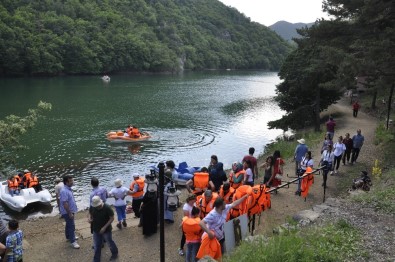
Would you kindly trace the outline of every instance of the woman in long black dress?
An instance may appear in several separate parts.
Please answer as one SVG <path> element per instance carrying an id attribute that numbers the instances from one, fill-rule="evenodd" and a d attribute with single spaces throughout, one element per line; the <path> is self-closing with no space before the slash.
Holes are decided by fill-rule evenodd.
<path id="1" fill-rule="evenodd" d="M 142 205 L 142 219 L 143 235 L 148 236 L 149 236 L 157 232 L 158 214 L 158 207 L 157 192 L 146 192 L 143 198 Z"/>

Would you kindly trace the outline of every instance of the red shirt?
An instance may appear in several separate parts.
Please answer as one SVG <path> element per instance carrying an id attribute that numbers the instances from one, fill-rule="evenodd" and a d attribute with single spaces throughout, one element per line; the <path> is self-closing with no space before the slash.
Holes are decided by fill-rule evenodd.
<path id="1" fill-rule="evenodd" d="M 251 163 L 251 169 L 254 175 L 255 175 L 254 171 L 256 166 L 257 166 L 257 159 L 254 157 L 250 155 L 245 155 L 242 161 L 243 162 L 249 160 Z"/>
<path id="2" fill-rule="evenodd" d="M 329 132 L 334 132 L 334 129 L 336 125 L 336 122 L 334 121 L 329 120 L 326 124 L 327 130 Z"/>

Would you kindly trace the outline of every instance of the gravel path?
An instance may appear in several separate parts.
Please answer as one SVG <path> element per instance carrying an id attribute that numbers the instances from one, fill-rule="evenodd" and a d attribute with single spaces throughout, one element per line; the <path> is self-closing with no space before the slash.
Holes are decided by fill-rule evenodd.
<path id="1" fill-rule="evenodd" d="M 57 217 L 47 217 L 40 219 L 23 221 L 20 228 L 25 232 L 26 246 L 24 261 L 91 261 L 93 257 L 92 238 L 81 239 L 77 242 L 81 245 L 81 250 L 73 250 L 65 240 L 63 221 Z M 285 189 L 272 196 L 272 209 L 264 212 L 257 227 L 257 233 L 271 232 L 274 227 L 283 223 L 291 216 L 301 210 L 310 209 L 315 205 L 322 203 L 322 178 L 317 175 L 316 180 L 306 201 L 295 195 L 296 185 L 291 185 L 289 189 Z M 113 229 L 113 237 L 119 249 L 119 261 L 132 261 L 136 262 L 159 261 L 159 234 L 148 237 L 144 237 L 141 232 L 141 228 L 131 226 L 123 230 Z M 372 165 L 376 154 L 376 149 L 372 142 L 374 135 L 376 121 L 372 118 L 361 112 L 357 118 L 353 118 L 351 107 L 344 100 L 333 106 L 323 114 L 336 113 L 337 126 L 335 136 L 342 135 L 348 132 L 352 135 L 356 133 L 356 128 L 361 128 L 366 141 L 360 155 L 359 162 L 366 162 Z M 179 224 L 165 225 L 166 261 L 184 261 L 184 257 L 180 257 L 177 252 L 181 236 Z M 345 176 L 350 168 L 358 168 L 358 163 L 352 167 L 348 166 L 341 167 L 339 176 L 332 176 L 328 178 L 328 184 L 327 197 L 335 197 L 342 194 L 336 188 L 336 183 Z M 351 216 L 347 211 L 352 212 L 352 216 L 356 218 L 356 223 L 369 220 L 363 219 L 363 212 L 359 213 L 357 207 L 349 208 L 339 210 L 338 214 L 346 217 Z M 321 145 L 314 145 L 313 156 L 317 164 L 320 157 L 319 152 Z M 107 261 L 110 257 L 109 248 L 105 247 L 102 253 L 102 261 Z M 294 164 L 288 161 L 285 171 L 292 175 Z M 181 221 L 182 211 L 180 207 L 175 215 L 176 221 Z M 393 223 L 382 227 L 393 235 Z M 86 218 L 86 212 L 77 213 L 77 220 Z M 372 232 L 372 234 L 380 234 L 380 232 Z M 377 216 L 370 216 L 371 220 Z M 372 244 L 372 248 L 378 247 Z M 391 228 L 389 232 L 386 228 Z M 366 240 L 368 245 L 370 240 Z M 352 181 L 351 177 L 347 180 Z"/>

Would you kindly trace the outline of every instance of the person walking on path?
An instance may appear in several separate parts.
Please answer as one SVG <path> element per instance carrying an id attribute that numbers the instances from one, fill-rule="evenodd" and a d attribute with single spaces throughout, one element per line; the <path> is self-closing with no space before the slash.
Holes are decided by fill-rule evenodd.
<path id="1" fill-rule="evenodd" d="M 334 154 L 334 173 L 337 174 L 340 164 L 341 160 L 343 155 L 346 150 L 346 147 L 344 143 L 343 142 L 343 138 L 341 135 L 338 139 L 338 143 L 337 141 L 333 146 Z"/>
<path id="2" fill-rule="evenodd" d="M 6 246 L 5 256 L 3 261 L 12 262 L 22 262 L 23 258 L 23 248 L 22 244 L 23 238 L 23 234 L 21 230 L 18 230 L 19 226 L 19 225 L 18 221 L 14 220 L 10 220 L 8 224 L 9 233 L 6 238 L 6 243 L 5 248 Z"/>
<path id="3" fill-rule="evenodd" d="M 325 150 L 324 151 L 321 156 L 321 162 L 320 160 L 321 166 L 325 167 L 323 169 L 323 182 L 322 186 L 326 188 L 326 185 L 327 177 L 329 170 L 332 174 L 332 169 L 334 158 L 334 154 L 332 150 L 332 145 L 328 145 L 328 148 Z"/>
<path id="4" fill-rule="evenodd" d="M 313 168 L 314 162 L 311 151 L 308 151 L 302 159 L 300 163 L 300 168 L 298 171 L 297 176 L 299 177 L 303 175 L 306 171 L 307 168 L 309 167 Z M 295 191 L 295 195 L 300 195 L 301 193 L 301 189 L 302 179 L 299 179 L 298 182 L 298 188 L 296 192 Z"/>
<path id="5" fill-rule="evenodd" d="M 357 134 L 353 136 L 352 140 L 353 142 L 353 146 L 351 160 L 351 164 L 353 164 L 357 159 L 359 155 L 360 151 L 361 147 L 362 148 L 364 141 L 364 137 L 365 136 L 361 135 L 361 129 L 358 129 L 357 132 Z"/>
<path id="6" fill-rule="evenodd" d="M 323 151 L 325 151 L 328 147 L 328 145 L 332 145 L 333 147 L 333 141 L 329 138 L 330 136 L 329 134 L 325 134 L 323 144 L 321 150 L 320 154 L 321 153 L 322 155 Z"/>
<path id="7" fill-rule="evenodd" d="M 64 186 L 60 192 L 60 208 L 62 217 L 64 218 L 66 223 L 65 228 L 65 235 L 67 240 L 70 241 L 71 245 L 74 249 L 79 249 L 80 247 L 76 241 L 77 239 L 75 235 L 75 226 L 74 215 L 78 210 L 74 197 L 71 187 L 74 185 L 73 176 L 67 175 L 63 177 Z"/>
<path id="8" fill-rule="evenodd" d="M 336 122 L 334 121 L 332 116 L 330 116 L 328 121 L 326 123 L 326 128 L 327 132 L 329 135 L 329 139 L 332 140 L 333 140 L 334 135 L 335 131 Z"/>
<path id="9" fill-rule="evenodd" d="M 114 206 L 116 210 L 117 216 L 118 221 L 117 226 L 118 229 L 122 229 L 122 225 L 127 228 L 126 217 L 126 201 L 125 199 L 126 195 L 131 193 L 131 191 L 125 187 L 121 186 L 123 185 L 123 181 L 119 178 L 114 181 L 114 183 L 115 187 L 110 190 L 109 196 L 114 197 L 115 201 Z"/>
<path id="10" fill-rule="evenodd" d="M 358 100 L 354 102 L 352 106 L 353 108 L 353 117 L 354 117 L 356 118 L 358 114 L 358 112 L 361 106 L 360 105 L 358 102 Z"/>
<path id="11" fill-rule="evenodd" d="M 118 256 L 118 249 L 115 243 L 112 238 L 112 228 L 111 224 L 114 219 L 114 213 L 112 209 L 109 205 L 105 204 L 99 196 L 93 196 L 91 206 L 89 212 L 90 216 L 88 221 L 91 223 L 93 232 L 94 250 L 94 255 L 93 262 L 100 262 L 101 258 L 101 254 L 102 244 L 104 240 L 105 240 L 109 247 L 112 255 L 111 256 L 110 261 L 116 260 Z"/>
<path id="12" fill-rule="evenodd" d="M 302 139 L 297 140 L 298 144 L 295 149 L 294 155 L 295 167 L 295 175 L 298 175 L 298 170 L 302 167 L 300 166 L 301 164 L 302 158 L 305 157 L 305 156 L 308 151 L 308 147 L 305 143 L 305 141 L 302 137 Z"/>
<path id="13" fill-rule="evenodd" d="M 242 160 L 242 163 L 247 160 L 250 160 L 251 164 L 251 169 L 253 173 L 253 181 L 258 178 L 259 174 L 258 175 L 257 159 L 253 156 L 255 152 L 255 148 L 254 147 L 250 147 L 249 150 L 249 155 L 244 156 Z"/>
<path id="14" fill-rule="evenodd" d="M 345 137 L 343 140 L 343 143 L 346 147 L 346 149 L 343 155 L 342 162 L 343 160 L 343 165 L 345 165 L 347 159 L 347 164 L 349 163 L 352 149 L 353 147 L 353 141 L 350 137 L 350 134 L 346 132 Z"/>

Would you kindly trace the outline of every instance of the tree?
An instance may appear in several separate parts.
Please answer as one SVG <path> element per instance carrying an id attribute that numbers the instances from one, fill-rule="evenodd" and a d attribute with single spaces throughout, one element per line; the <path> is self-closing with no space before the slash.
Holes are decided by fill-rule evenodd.
<path id="1" fill-rule="evenodd" d="M 40 101 L 35 109 L 29 109 L 27 116 L 21 117 L 15 115 L 11 115 L 7 116 L 4 120 L 0 120 L 0 172 L 6 171 L 8 169 L 13 166 L 16 152 L 21 149 L 26 147 L 20 144 L 20 137 L 24 134 L 30 129 L 34 127 L 35 124 L 42 115 L 43 112 L 46 111 L 51 110 L 52 104 Z"/>

